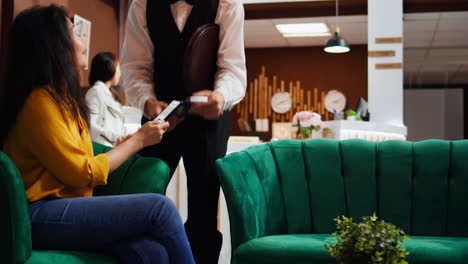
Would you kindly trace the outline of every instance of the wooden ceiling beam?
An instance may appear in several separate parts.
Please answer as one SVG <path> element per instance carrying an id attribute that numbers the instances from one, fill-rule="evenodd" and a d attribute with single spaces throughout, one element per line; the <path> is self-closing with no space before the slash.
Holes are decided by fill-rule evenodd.
<path id="1" fill-rule="evenodd" d="M 257 4 L 244 4 L 245 12 L 245 19 L 263 19 L 286 18 L 309 17 L 314 17 L 335 16 L 335 9 L 334 2 L 291 2 L 287 3 Z M 356 15 L 367 14 L 367 5 L 361 5 L 345 6 L 341 5 L 339 8 L 339 15 Z"/>
<path id="2" fill-rule="evenodd" d="M 245 19 L 264 19 L 287 18 L 312 17 L 318 17 L 335 16 L 335 1 L 320 1 L 316 2 L 297 2 L 279 3 L 257 4 L 245 4 Z M 403 5 L 404 13 L 442 12 L 468 11 L 468 0 L 404 0 Z M 340 1 L 339 10 L 339 15 L 367 15 L 367 1 L 363 0 L 347 0 Z"/>
<path id="3" fill-rule="evenodd" d="M 405 1 L 403 7 L 405 13 L 413 13 L 436 12 L 449 12 L 464 11 L 468 11 L 468 1 L 464 0 L 460 1 L 447 0 L 443 0 L 426 3 L 412 0 L 414 1 Z"/>

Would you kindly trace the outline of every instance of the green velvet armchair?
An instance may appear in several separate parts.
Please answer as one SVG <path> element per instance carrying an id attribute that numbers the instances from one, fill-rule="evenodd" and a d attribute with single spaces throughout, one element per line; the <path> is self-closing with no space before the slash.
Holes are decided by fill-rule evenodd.
<path id="1" fill-rule="evenodd" d="M 12 263 L 45 264 L 77 264 L 94 263 L 98 264 L 117 263 L 116 259 L 99 252 L 69 251 L 39 250 L 31 250 L 31 227 L 27 201 L 22 180 L 16 167 L 6 154 L 0 151 L 0 263 L 8 264 Z M 93 195 L 127 194 L 134 193 L 159 193 L 164 194 L 170 178 L 169 167 L 162 161 L 155 158 L 145 158 L 138 155 L 134 155 L 110 175 L 106 186 L 97 187 Z M 94 154 L 107 152 L 110 148 L 93 142 Z"/>
<path id="2" fill-rule="evenodd" d="M 335 230 L 334 218 L 343 214 L 359 222 L 362 216 L 371 215 L 375 212 L 379 217 L 403 229 L 412 238 L 403 244 L 410 253 L 406 260 L 410 263 L 427 264 L 468 263 L 468 140 L 456 141 L 429 140 L 415 143 L 399 141 L 372 142 L 361 140 L 343 140 L 312 139 L 307 141 L 284 140 L 250 147 L 243 151 L 231 154 L 217 161 L 217 168 L 227 203 L 230 220 L 232 252 L 231 263 L 240 264 L 309 263 L 337 263 L 323 247 L 334 240 L 331 233 Z"/>

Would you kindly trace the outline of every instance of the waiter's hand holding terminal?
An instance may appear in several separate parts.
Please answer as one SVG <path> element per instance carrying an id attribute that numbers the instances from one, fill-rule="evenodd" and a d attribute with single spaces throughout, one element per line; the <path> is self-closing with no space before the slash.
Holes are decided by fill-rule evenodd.
<path id="1" fill-rule="evenodd" d="M 201 116 L 205 119 L 212 120 L 218 119 L 222 112 L 224 105 L 224 98 L 222 94 L 218 92 L 209 90 L 203 90 L 194 93 L 192 97 L 202 97 L 202 96 L 207 98 L 207 102 L 194 103 L 191 107 L 189 112 L 193 114 L 197 114 Z"/>
<path id="2" fill-rule="evenodd" d="M 188 98 L 183 102 L 174 100 L 153 120 L 162 120 L 169 121 L 170 125 L 168 131 L 173 130 L 179 123 L 183 121 L 188 110 L 192 104 L 198 105 L 199 104 L 205 104 L 209 101 L 207 96 L 192 96 Z"/>

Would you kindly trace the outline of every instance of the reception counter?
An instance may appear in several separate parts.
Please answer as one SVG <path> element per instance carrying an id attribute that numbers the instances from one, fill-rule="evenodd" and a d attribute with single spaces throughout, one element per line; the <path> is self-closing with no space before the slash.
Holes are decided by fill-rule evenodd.
<path id="1" fill-rule="evenodd" d="M 378 123 L 363 121 L 337 120 L 333 121 L 328 121 L 324 122 L 324 127 L 330 128 L 332 133 L 331 138 L 336 139 L 349 139 L 356 138 L 368 140 L 373 141 L 396 140 L 406 140 L 407 130 L 406 126 L 391 125 L 393 124 Z"/>

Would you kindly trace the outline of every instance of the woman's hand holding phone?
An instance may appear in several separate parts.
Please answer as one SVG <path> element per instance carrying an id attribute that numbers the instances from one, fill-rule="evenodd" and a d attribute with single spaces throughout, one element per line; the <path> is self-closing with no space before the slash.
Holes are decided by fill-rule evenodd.
<path id="1" fill-rule="evenodd" d="M 161 142 L 163 135 L 167 130 L 169 127 L 169 122 L 162 120 L 152 120 L 154 121 L 149 121 L 144 124 L 135 134 L 138 134 L 141 138 L 141 142 L 143 143 L 143 147 L 147 147 L 148 146 L 157 144 Z"/>
<path id="2" fill-rule="evenodd" d="M 170 125 L 168 129 L 168 132 L 172 131 L 176 126 L 184 120 L 184 104 L 183 102 L 174 100 L 153 120 L 164 120 L 169 121 Z"/>
<path id="3" fill-rule="evenodd" d="M 167 103 L 163 101 L 159 101 L 153 98 L 149 99 L 145 102 L 144 110 L 144 113 L 147 118 L 153 118 L 157 116 L 166 108 L 168 104 Z"/>

